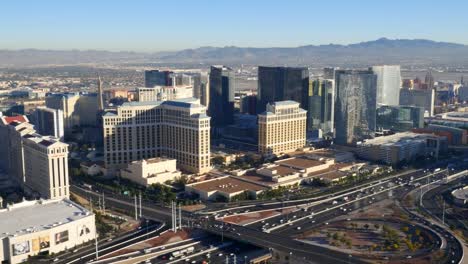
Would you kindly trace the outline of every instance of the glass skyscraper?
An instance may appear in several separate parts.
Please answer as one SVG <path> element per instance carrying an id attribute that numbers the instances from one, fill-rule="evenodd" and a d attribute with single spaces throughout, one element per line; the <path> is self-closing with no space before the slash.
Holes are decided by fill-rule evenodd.
<path id="1" fill-rule="evenodd" d="M 169 71 L 150 70 L 146 70 L 148 71 L 145 71 L 145 87 L 152 88 L 156 86 L 171 86 L 173 85 L 172 80 L 173 76 L 173 72 Z"/>
<path id="2" fill-rule="evenodd" d="M 234 117 L 234 103 L 235 81 L 234 71 L 231 68 L 223 66 L 211 66 L 209 78 L 209 99 L 208 114 L 211 118 L 211 123 L 212 127 L 222 127 L 233 123 Z"/>
<path id="3" fill-rule="evenodd" d="M 401 74 L 399 65 L 383 65 L 379 66 L 374 66 L 371 68 L 374 73 L 377 77 L 377 105 L 399 105 L 400 88 L 401 84 Z"/>
<path id="4" fill-rule="evenodd" d="M 321 130 L 322 133 L 326 135 L 331 135 L 333 131 L 334 111 L 334 87 L 333 80 L 315 79 L 317 80 L 310 81 L 307 97 L 307 104 L 304 108 L 307 112 L 307 131 L 314 131 Z"/>
<path id="5" fill-rule="evenodd" d="M 306 103 L 309 81 L 309 72 L 307 68 L 303 67 L 274 67 L 258 66 L 258 95 L 257 93 L 258 100 L 258 109 L 259 113 L 265 111 L 267 103 L 272 103 L 278 101 L 291 100 L 300 103 L 303 109 Z"/>
<path id="6" fill-rule="evenodd" d="M 348 145 L 354 144 L 365 139 L 374 137 L 376 126 L 376 96 L 377 76 L 370 70 L 365 71 L 353 70 L 337 70 L 335 76 L 335 85 L 336 89 L 335 104 L 335 144 Z"/>

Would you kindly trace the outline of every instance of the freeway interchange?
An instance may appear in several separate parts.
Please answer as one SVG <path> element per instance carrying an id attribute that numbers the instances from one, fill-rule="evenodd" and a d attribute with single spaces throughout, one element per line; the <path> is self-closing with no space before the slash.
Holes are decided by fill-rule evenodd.
<path id="1" fill-rule="evenodd" d="M 307 230 L 319 228 L 325 226 L 335 218 L 366 207 L 386 199 L 401 199 L 411 191 L 423 191 L 426 186 L 445 184 L 447 180 L 448 170 L 438 171 L 434 173 L 423 170 L 414 170 L 378 180 L 335 193 L 319 197 L 287 201 L 260 203 L 223 209 L 212 212 L 191 213 L 183 212 L 183 222 L 224 238 L 243 242 L 287 254 L 298 263 L 366 263 L 370 261 L 349 254 L 296 240 L 292 237 Z M 463 245 L 445 227 L 439 226 L 408 211 L 411 219 L 431 228 L 446 241 L 442 245 L 450 257 L 450 263 L 461 263 L 463 256 Z M 234 215 L 248 214 L 253 212 L 277 209 L 283 208 L 297 208 L 293 212 L 263 219 L 243 226 L 223 222 L 224 218 Z M 142 210 L 145 217 L 156 221 L 168 223 L 171 216 L 170 209 L 144 201 Z M 134 208 L 133 200 L 124 196 L 107 194 L 105 203 L 109 206 L 132 212 Z M 85 197 L 92 197 L 97 198 L 100 194 L 75 186 L 71 190 Z M 451 171 L 452 174 L 459 173 L 460 177 L 465 175 L 467 171 L 461 172 Z M 153 263 L 171 263 L 160 260 Z"/>

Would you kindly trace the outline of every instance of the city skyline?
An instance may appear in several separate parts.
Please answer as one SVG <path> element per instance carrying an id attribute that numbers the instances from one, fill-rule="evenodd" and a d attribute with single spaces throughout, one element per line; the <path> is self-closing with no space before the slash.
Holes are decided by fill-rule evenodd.
<path id="1" fill-rule="evenodd" d="M 7 36 L 0 44 L 0 49 L 25 49 L 29 48 L 59 50 L 78 49 L 82 50 L 143 51 L 147 52 L 170 51 L 208 46 L 273 47 L 294 47 L 306 45 L 345 44 L 356 43 L 385 37 L 393 39 L 427 39 L 464 44 L 468 44 L 468 38 L 461 34 L 468 24 L 468 20 L 460 16 L 445 16 L 441 19 L 435 19 L 434 15 L 448 13 L 468 7 L 468 3 L 461 1 L 451 1 L 451 3 L 413 1 L 409 3 L 401 1 L 383 2 L 366 1 L 358 5 L 348 2 L 333 3 L 298 1 L 290 5 L 260 1 L 238 3 L 214 3 L 207 1 L 158 2 L 141 1 L 136 5 L 123 1 L 114 1 L 111 6 L 105 2 L 66 3 L 58 1 L 41 2 L 25 1 L 17 1 L 2 4 L 5 14 L 0 21 L 5 27 L 0 28 L 0 34 Z"/>
<path id="2" fill-rule="evenodd" d="M 0 58 L 0 262 L 12 264 L 37 263 L 90 263 L 167 264 L 176 262 L 237 264 L 242 263 L 301 264 L 422 263 L 461 264 L 466 262 L 468 231 L 468 36 L 464 35 L 468 19 L 457 13 L 468 7 L 466 0 L 320 1 L 239 0 L 235 1 L 185 0 L 43 1 L 19 0 L 2 3 Z"/>

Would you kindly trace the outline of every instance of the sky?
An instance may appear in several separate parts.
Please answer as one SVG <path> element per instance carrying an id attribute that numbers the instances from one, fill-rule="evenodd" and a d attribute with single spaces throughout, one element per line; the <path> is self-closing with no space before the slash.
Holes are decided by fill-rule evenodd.
<path id="1" fill-rule="evenodd" d="M 379 37 L 412 39 L 417 38 L 468 44 L 468 17 L 465 13 L 468 9 L 468 1 L 464 0 L 163 0 L 14 0 L 0 2 L 0 49 L 19 49 L 30 48 L 59 50 L 68 49 L 89 49 L 119 51 L 143 51 L 148 52 L 169 51 L 206 46 L 280 47 L 289 47 L 335 43 L 346 44 L 378 39 Z"/>

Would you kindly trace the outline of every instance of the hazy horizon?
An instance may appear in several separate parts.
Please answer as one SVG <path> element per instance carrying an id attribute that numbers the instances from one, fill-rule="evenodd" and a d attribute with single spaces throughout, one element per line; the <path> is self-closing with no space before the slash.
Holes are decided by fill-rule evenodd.
<path id="1" fill-rule="evenodd" d="M 217 46 L 204 46 L 187 48 L 170 50 L 152 51 L 121 50 L 99 49 L 75 49 L 77 48 L 69 49 L 51 49 L 29 48 L 24 48 L 10 49 L 6 48 L 1 50 L 15 51 L 28 50 L 34 50 L 57 51 L 92 51 L 115 52 L 124 52 L 147 53 L 172 52 L 188 49 L 194 49 L 210 47 L 217 48 L 229 47 L 250 48 L 294 48 L 311 45 L 317 46 L 332 45 L 340 45 L 344 46 L 362 43 L 375 41 L 384 38 L 391 40 L 398 40 L 396 39 L 392 39 L 384 37 L 370 40 L 363 40 L 358 42 L 350 43 L 345 43 L 341 44 L 335 43 L 310 44 L 298 46 L 263 46 L 259 47 L 247 46 L 235 46 L 231 45 Z M 461 43 L 442 41 L 444 40 L 422 39 L 398 39 L 399 40 L 425 40 L 437 42 L 444 43 L 458 44 L 467 46 L 467 44 Z"/>
<path id="2" fill-rule="evenodd" d="M 230 46 L 247 47 L 294 47 L 307 45 L 360 43 L 385 37 L 391 39 L 427 39 L 435 41 L 468 44 L 468 36 L 463 33 L 468 26 L 467 16 L 455 15 L 454 11 L 468 9 L 468 1 L 453 1 L 447 2 L 414 0 L 377 1 L 365 0 L 357 2 L 351 1 L 313 1 L 299 0 L 290 2 L 266 0 L 253 1 L 241 0 L 233 2 L 215 2 L 207 0 L 192 1 L 184 0 L 175 2 L 167 1 L 93 1 L 89 0 L 75 1 L 43 1 L 20 0 L 1 3 L 3 14 L 0 18 L 2 39 L 0 49 L 92 50 L 154 52 L 172 51 L 209 46 L 218 47 Z"/>

